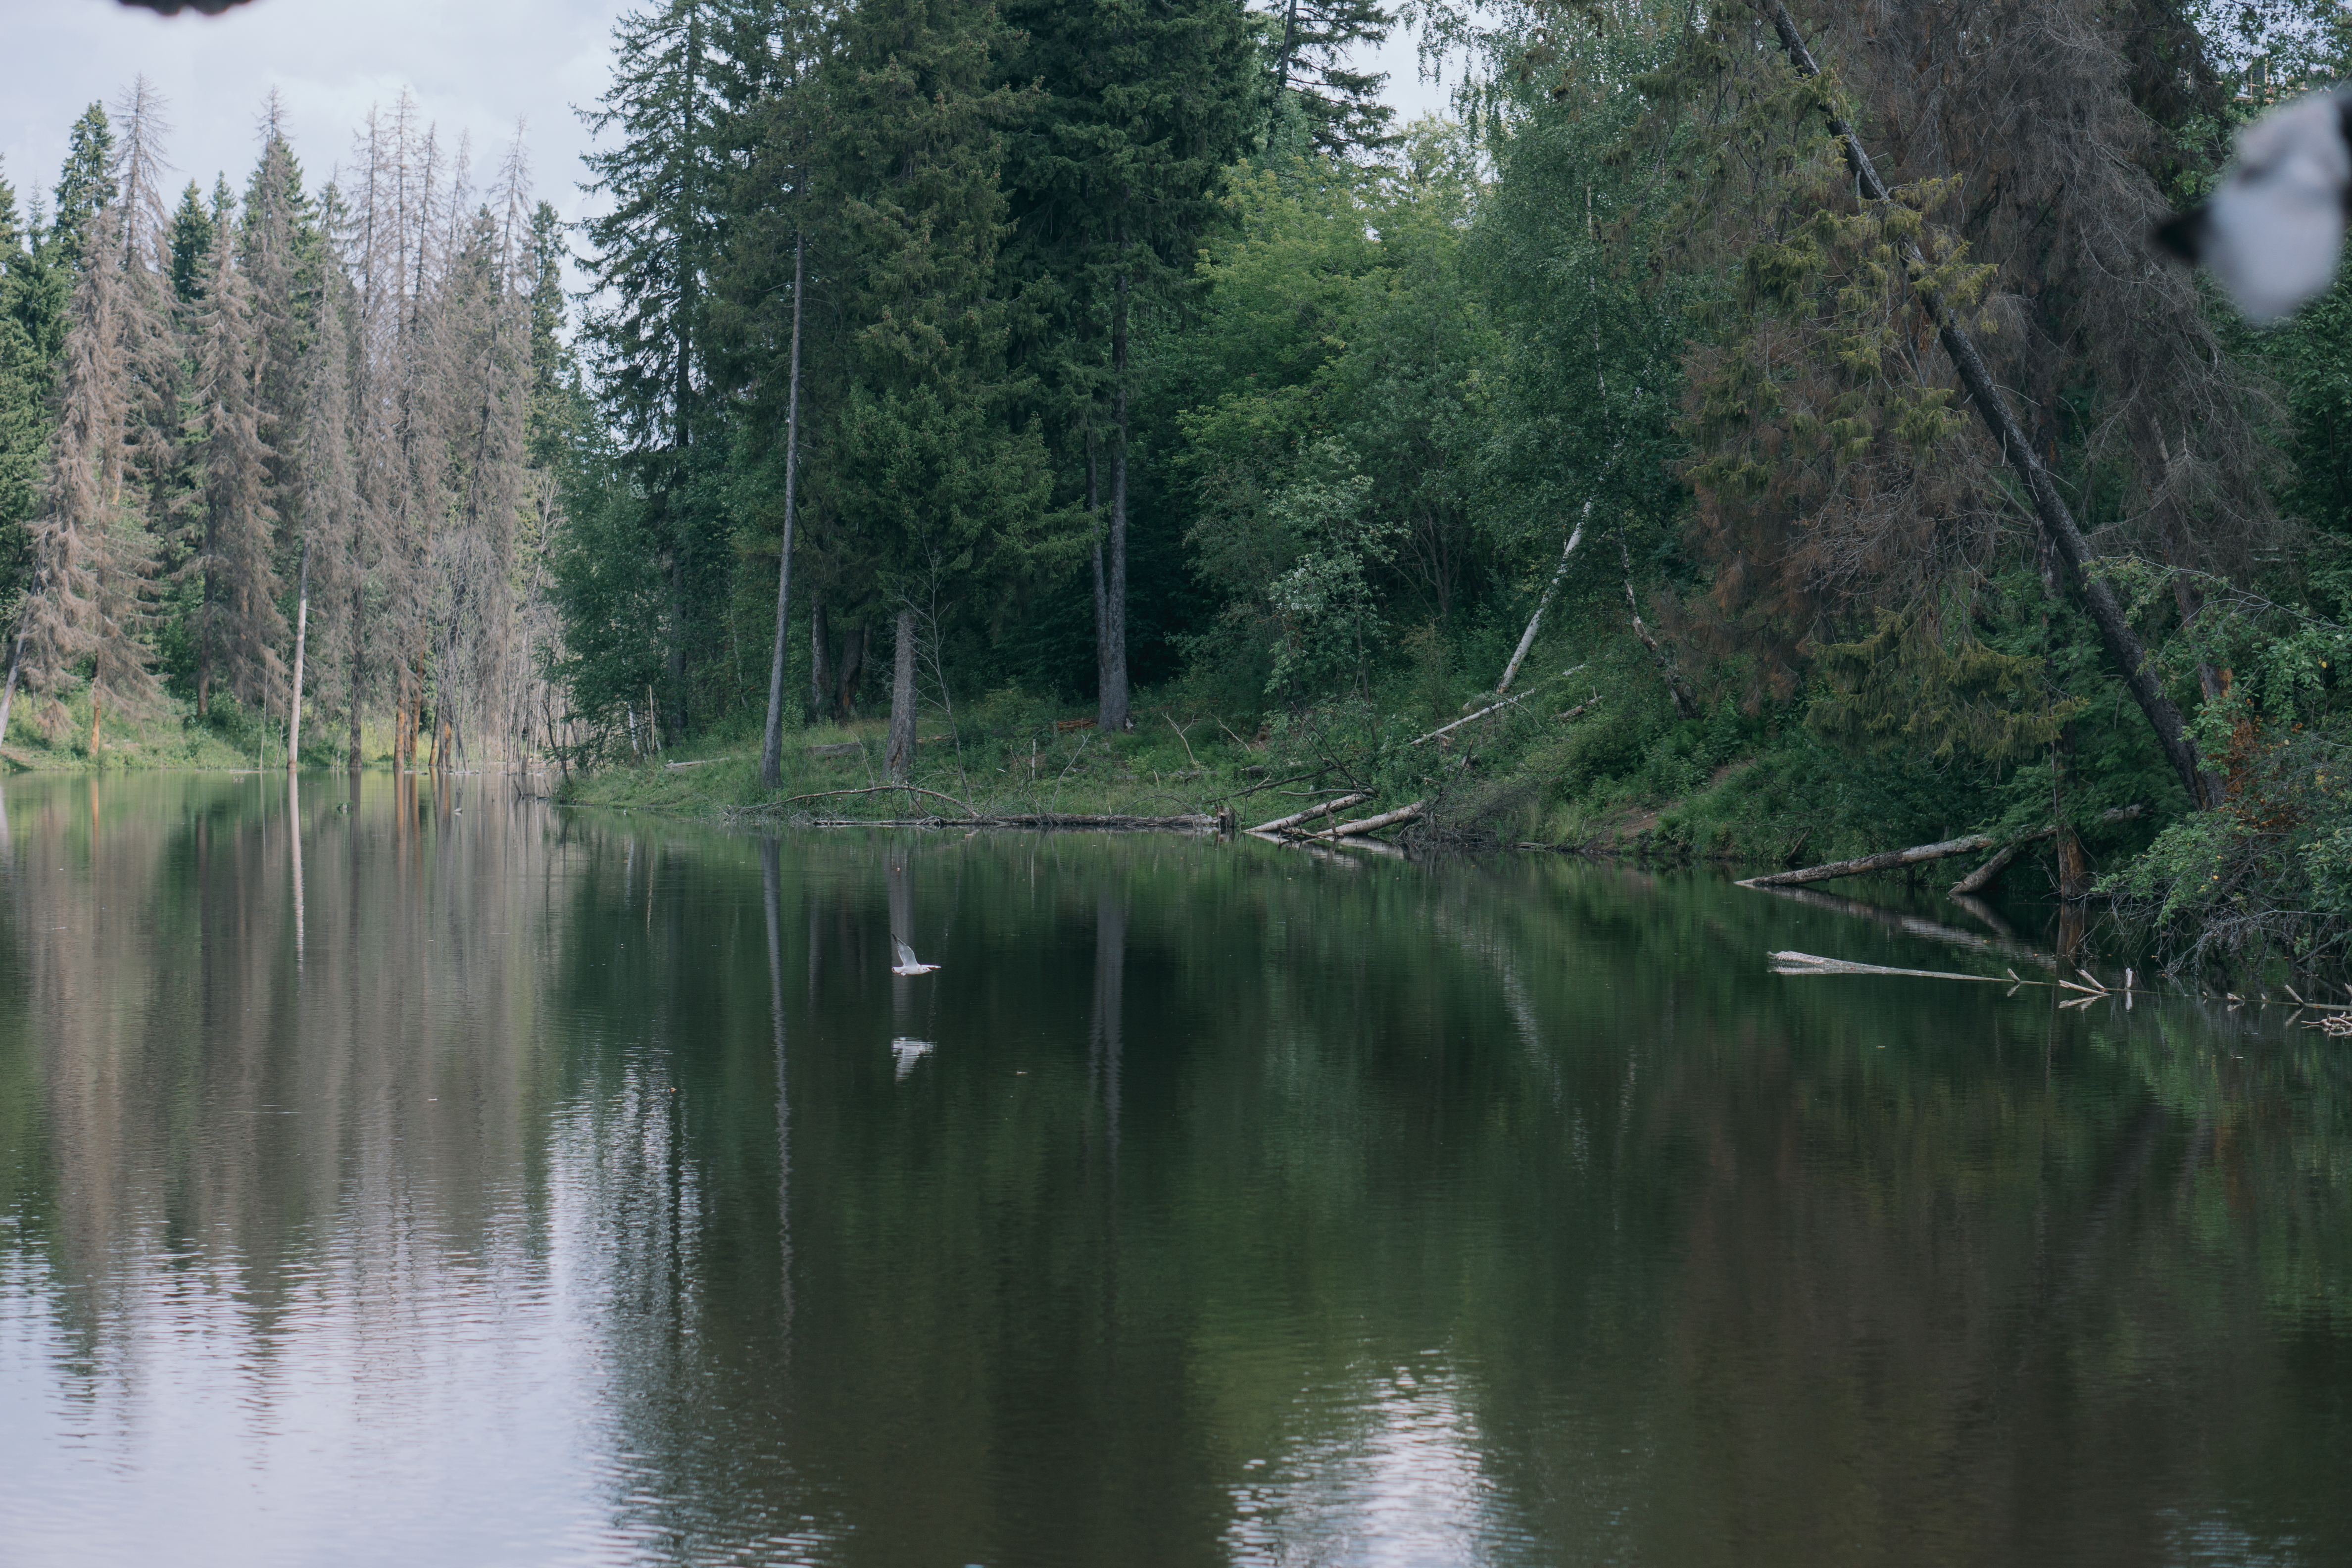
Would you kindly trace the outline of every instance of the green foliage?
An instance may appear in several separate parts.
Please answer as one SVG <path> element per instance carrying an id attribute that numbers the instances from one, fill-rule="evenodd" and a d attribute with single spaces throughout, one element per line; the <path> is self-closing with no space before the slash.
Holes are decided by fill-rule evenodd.
<path id="1" fill-rule="evenodd" d="M 1940 763 L 1963 756 L 1996 764 L 2016 763 L 2058 741 L 2065 721 L 2087 707 L 2086 701 L 2053 694 L 2042 682 L 2040 658 L 2003 655 L 1965 635 L 1957 648 L 1948 648 L 1925 613 L 1904 615 L 1881 610 L 1874 634 L 1856 642 L 1823 644 L 1815 652 L 1825 691 L 1809 709 L 1805 720 L 1817 734 L 1855 748 L 1909 748 Z"/>

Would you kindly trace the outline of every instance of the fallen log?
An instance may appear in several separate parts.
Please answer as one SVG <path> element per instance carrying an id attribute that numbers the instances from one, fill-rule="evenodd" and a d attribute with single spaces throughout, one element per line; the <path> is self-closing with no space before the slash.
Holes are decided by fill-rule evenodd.
<path id="1" fill-rule="evenodd" d="M 977 819 L 980 814 L 967 803 L 939 792 L 904 784 L 888 784 L 819 792 L 788 797 L 777 805 L 787 805 L 803 801 L 847 795 L 864 795 L 885 793 L 902 792 L 924 795 L 955 805 L 965 811 L 970 818 Z"/>
<path id="2" fill-rule="evenodd" d="M 2055 836 L 2057 829 L 2053 824 L 2014 839 L 1950 888 L 1948 893 L 1957 898 L 1977 893 L 1992 884 L 2027 846 Z M 2139 804 L 2109 810 L 2102 814 L 2102 821 L 2112 822 L 2132 819 L 2139 816 L 2145 808 Z"/>
<path id="3" fill-rule="evenodd" d="M 1737 885 L 1750 888 L 1787 887 L 1888 869 L 1964 854 L 1992 847 L 1998 842 L 1989 835 L 1976 834 L 1954 839 L 1739 880 Z"/>
<path id="4" fill-rule="evenodd" d="M 1360 805 L 1373 798 L 1370 792 L 1356 792 L 1339 796 L 1308 808 L 1257 826 L 1246 831 L 1259 834 L 1278 834 L 1321 816 Z"/>
<path id="5" fill-rule="evenodd" d="M 843 757 L 859 755 L 865 750 L 860 742 L 846 742 L 810 745 L 803 748 L 806 754 L 814 757 Z"/>
<path id="6" fill-rule="evenodd" d="M 1955 898 L 1968 897 L 1988 888 L 2027 847 L 2035 842 L 2055 837 L 2055 826 L 2049 826 L 2010 841 L 1949 889 L 1948 893 Z"/>
<path id="7" fill-rule="evenodd" d="M 667 763 L 664 764 L 667 769 L 673 770 L 688 769 L 727 761 L 738 760 L 736 753 L 724 756 L 681 762 Z"/>
<path id="8" fill-rule="evenodd" d="M 1406 805 L 1386 813 L 1338 825 L 1328 830 L 1308 836 L 1316 839 L 1331 840 L 1365 834 L 1419 820 L 1426 805 L 1425 800 L 1418 800 Z"/>
<path id="9" fill-rule="evenodd" d="M 823 827 L 888 827 L 1025 829 L 1055 828 L 1107 830 L 1155 830 L 1216 831 L 1223 825 L 1218 816 L 1202 814 L 1160 816 L 1038 813 L 952 818 L 935 816 L 910 818 L 812 818 L 812 826 Z"/>

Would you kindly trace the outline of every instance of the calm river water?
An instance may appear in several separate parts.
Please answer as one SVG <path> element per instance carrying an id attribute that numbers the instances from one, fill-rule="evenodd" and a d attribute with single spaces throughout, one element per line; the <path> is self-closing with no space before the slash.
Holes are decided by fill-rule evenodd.
<path id="1" fill-rule="evenodd" d="M 2352 1043 L 2172 999 L 2058 1010 L 2063 993 L 1926 979 L 1773 976 L 1771 949 L 1992 974 L 2026 962 L 1691 876 L 1515 857 L 1424 865 L 1163 837 L 754 835 L 519 802 L 504 781 L 281 778 L 18 779 L 0 800 L 0 1562 L 9 1564 L 835 1563 L 2347 1563 L 2352 1542 Z M 936 974 L 889 973 L 894 920 Z"/>

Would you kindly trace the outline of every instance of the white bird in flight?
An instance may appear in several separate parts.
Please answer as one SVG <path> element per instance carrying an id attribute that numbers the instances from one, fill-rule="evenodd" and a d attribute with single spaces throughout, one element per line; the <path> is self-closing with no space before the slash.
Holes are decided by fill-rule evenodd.
<path id="1" fill-rule="evenodd" d="M 922 963 L 908 944 L 894 936 L 893 940 L 899 961 L 891 970 L 894 974 L 903 976 L 919 975 L 936 971 L 940 965 Z"/>

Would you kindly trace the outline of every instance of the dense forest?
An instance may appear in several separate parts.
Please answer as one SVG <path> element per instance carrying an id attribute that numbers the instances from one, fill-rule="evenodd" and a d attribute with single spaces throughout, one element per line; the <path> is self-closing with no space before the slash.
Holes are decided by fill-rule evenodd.
<path id="1" fill-rule="evenodd" d="M 0 188 L 0 592 L 9 642 L 0 738 L 13 756 L 136 761 L 108 727 L 172 725 L 310 764 L 558 765 L 572 775 L 680 756 L 744 803 L 896 781 L 974 795 L 1140 780 L 1190 808 L 1275 782 L 1413 803 L 1433 837 L 1793 862 L 1980 834 L 2031 888 L 2119 911 L 2182 961 L 2269 954 L 2332 964 L 2352 934 L 2351 721 L 2334 694 L 2352 637 L 2352 293 L 2259 332 L 2147 242 L 2152 224 L 2211 188 L 2235 129 L 2274 100 L 2334 81 L 2352 41 L 2334 7 L 2292 0 L 2214 12 L 2191 0 L 2003 0 L 1980 5 L 1520 4 L 1391 13 L 1372 1 L 651 0 L 620 24 L 580 226 L 533 197 L 522 140 L 480 164 L 401 101 L 376 111 L 314 183 L 269 109 L 246 184 L 168 189 L 168 110 L 143 82 L 83 115 L 49 194 Z M 1458 82 L 1453 119 L 1396 123 L 1362 59 L 1406 21 Z"/>

